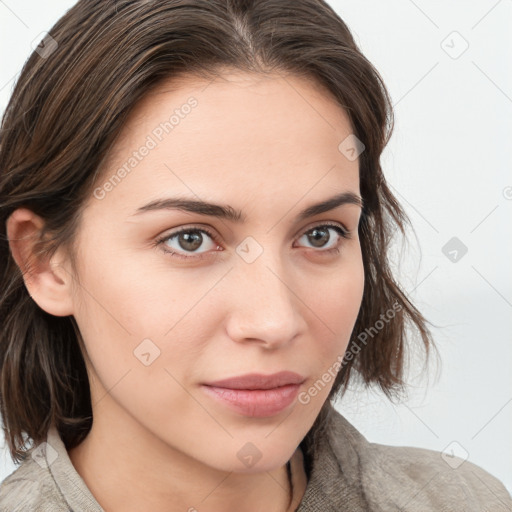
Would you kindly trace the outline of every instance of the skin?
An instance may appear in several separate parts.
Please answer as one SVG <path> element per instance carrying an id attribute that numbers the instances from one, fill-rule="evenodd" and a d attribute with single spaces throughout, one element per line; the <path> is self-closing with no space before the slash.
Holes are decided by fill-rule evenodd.
<path id="1" fill-rule="evenodd" d="M 353 203 L 298 221 L 298 211 L 343 191 L 360 195 L 358 160 L 349 161 L 337 147 L 353 131 L 346 113 L 325 90 L 302 78 L 277 74 L 255 75 L 231 71 L 209 83 L 193 77 L 165 83 L 135 107 L 106 165 L 99 187 L 137 150 L 156 127 L 193 95 L 198 104 L 127 176 L 101 199 L 91 196 L 84 207 L 76 241 L 77 268 L 73 268 L 63 247 L 51 259 L 34 261 L 30 269 L 31 243 L 44 221 L 25 208 L 12 213 L 7 226 L 14 258 L 25 274 L 26 287 L 39 306 L 52 315 L 74 315 L 86 346 L 94 422 L 87 439 L 69 452 L 71 461 L 105 511 L 279 511 L 294 510 L 303 496 L 306 480 L 298 446 L 314 422 L 332 386 L 333 379 L 306 404 L 296 401 L 284 411 L 269 418 L 252 418 L 233 411 L 205 394 L 200 383 L 255 372 L 270 374 L 283 370 L 295 371 L 306 378 L 299 391 L 307 391 L 345 351 L 362 301 L 364 274 L 357 228 L 362 209 Z M 135 214 L 136 209 L 154 200 L 174 195 L 231 205 L 247 217 L 243 223 L 172 209 Z M 215 239 L 202 232 L 203 244 L 194 252 L 182 247 L 177 236 L 158 246 L 154 240 L 184 227 L 210 229 Z M 311 231 L 327 222 L 346 227 L 350 234 L 347 240 L 328 227 L 323 244 L 337 253 L 315 245 Z M 133 354 L 142 341 L 149 338 L 161 354 L 147 367 Z M 243 464 L 236 454 L 250 441 L 262 457 L 251 468 Z M 258 243 L 248 247 L 252 256 L 258 245 L 264 251 L 250 264 L 235 251 L 248 236 Z M 292 458 L 296 491 L 291 504 L 285 463 Z M 191 258 L 183 259 L 164 252 L 166 247 Z"/>

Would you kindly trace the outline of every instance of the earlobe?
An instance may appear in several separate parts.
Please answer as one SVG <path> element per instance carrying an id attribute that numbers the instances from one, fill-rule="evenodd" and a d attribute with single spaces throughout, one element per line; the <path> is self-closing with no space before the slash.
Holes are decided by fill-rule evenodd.
<path id="1" fill-rule="evenodd" d="M 19 208 L 10 215 L 6 223 L 7 235 L 12 256 L 22 272 L 26 288 L 34 301 L 47 313 L 57 316 L 67 316 L 73 314 L 71 287 L 72 276 L 62 265 L 62 252 L 59 248 L 50 259 L 47 255 L 38 254 L 38 246 L 40 241 L 40 234 L 44 224 L 43 219 L 27 208 Z"/>

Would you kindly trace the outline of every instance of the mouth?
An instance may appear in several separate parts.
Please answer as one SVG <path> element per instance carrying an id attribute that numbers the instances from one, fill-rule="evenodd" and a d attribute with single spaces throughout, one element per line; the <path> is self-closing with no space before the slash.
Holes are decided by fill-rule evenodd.
<path id="1" fill-rule="evenodd" d="M 306 378 L 294 372 L 284 371 L 272 375 L 254 374 L 249 374 L 202 384 L 202 388 L 206 394 L 217 402 L 245 416 L 254 417 L 268 417 L 276 415 L 288 408 L 294 401 L 301 385 L 305 382 Z"/>

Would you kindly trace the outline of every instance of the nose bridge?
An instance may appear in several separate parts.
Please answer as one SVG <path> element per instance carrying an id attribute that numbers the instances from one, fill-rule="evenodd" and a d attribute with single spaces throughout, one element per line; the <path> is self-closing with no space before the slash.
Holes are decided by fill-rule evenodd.
<path id="1" fill-rule="evenodd" d="M 243 241 L 237 249 L 240 257 L 233 272 L 233 277 L 236 281 L 235 289 L 233 293 L 233 302 L 228 327 L 228 331 L 232 339 L 239 341 L 248 339 L 261 341 L 269 345 L 283 344 L 293 339 L 302 330 L 304 321 L 298 309 L 300 302 L 294 294 L 288 282 L 287 273 L 278 248 L 270 247 L 258 249 L 254 240 L 247 240 L 245 246 Z"/>

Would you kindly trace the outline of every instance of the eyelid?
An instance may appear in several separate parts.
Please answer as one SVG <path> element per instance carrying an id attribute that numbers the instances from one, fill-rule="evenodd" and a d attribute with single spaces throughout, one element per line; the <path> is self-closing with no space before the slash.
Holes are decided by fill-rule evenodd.
<path id="1" fill-rule="evenodd" d="M 324 220 L 322 221 L 317 221 L 311 225 L 305 228 L 303 228 L 294 236 L 294 240 L 295 239 L 312 230 L 318 227 L 335 227 L 339 228 L 344 232 L 343 237 L 349 238 L 352 232 L 342 223 L 338 221 L 332 221 Z"/>

